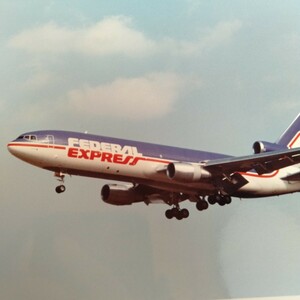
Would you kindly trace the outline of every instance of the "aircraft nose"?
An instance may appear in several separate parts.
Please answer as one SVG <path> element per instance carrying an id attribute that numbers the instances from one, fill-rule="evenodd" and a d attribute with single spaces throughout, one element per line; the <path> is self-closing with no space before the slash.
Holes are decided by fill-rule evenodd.
<path id="1" fill-rule="evenodd" d="M 12 154 L 12 155 L 17 156 L 18 152 L 16 145 L 15 147 L 13 143 L 9 143 L 7 146 L 8 151 Z"/>
<path id="2" fill-rule="evenodd" d="M 14 156 L 22 160 L 27 162 L 31 162 L 34 161 L 35 157 L 35 152 L 34 152 L 29 149 L 26 148 L 29 148 L 25 146 L 14 142 L 12 142 L 7 145 L 7 147 L 9 152 Z"/>
<path id="3" fill-rule="evenodd" d="M 18 144 L 14 142 L 10 142 L 7 146 L 9 152 L 14 156 L 18 158 L 23 159 L 25 156 L 26 158 L 27 153 L 24 148 L 25 147 L 23 147 Z"/>

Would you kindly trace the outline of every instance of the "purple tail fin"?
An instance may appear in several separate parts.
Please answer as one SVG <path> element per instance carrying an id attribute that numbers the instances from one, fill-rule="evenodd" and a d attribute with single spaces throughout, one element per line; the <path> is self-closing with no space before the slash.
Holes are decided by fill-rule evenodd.
<path id="1" fill-rule="evenodd" d="M 277 144 L 284 146 L 286 146 L 289 148 L 295 148 L 300 147 L 300 113 L 288 128 L 282 135 L 277 142 Z"/>

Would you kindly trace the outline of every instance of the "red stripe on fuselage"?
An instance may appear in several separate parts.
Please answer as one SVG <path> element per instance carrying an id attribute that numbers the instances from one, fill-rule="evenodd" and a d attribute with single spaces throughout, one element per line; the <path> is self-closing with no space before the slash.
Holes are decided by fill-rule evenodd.
<path id="1" fill-rule="evenodd" d="M 67 148 L 64 146 L 62 146 L 50 144 L 40 144 L 24 143 L 11 143 L 7 145 L 10 147 L 27 147 L 44 148 L 48 148 L 61 150 L 65 150 Z"/>
<path id="2" fill-rule="evenodd" d="M 272 178 L 276 176 L 279 172 L 279 170 L 276 171 L 270 174 L 264 175 L 266 174 L 260 175 L 256 173 L 252 173 L 240 172 L 238 173 L 244 176 L 248 176 L 260 178 Z"/>
<path id="3" fill-rule="evenodd" d="M 135 157 L 134 159 L 129 165 L 133 166 L 137 164 L 140 161 L 154 162 L 159 163 L 169 164 L 170 162 L 170 161 L 159 159 L 153 158 L 139 157 Z"/>
<path id="4" fill-rule="evenodd" d="M 8 146 L 11 147 L 28 147 L 39 148 L 56 149 L 61 150 L 65 150 L 68 148 L 65 146 L 56 145 L 48 144 L 43 144 L 23 143 L 9 143 Z M 129 164 L 129 165 L 134 166 L 139 162 L 142 161 L 158 163 L 168 164 L 171 162 L 167 160 L 153 158 L 149 157 L 134 157 L 133 161 L 130 163 Z M 79 151 L 82 148 L 78 148 Z"/>

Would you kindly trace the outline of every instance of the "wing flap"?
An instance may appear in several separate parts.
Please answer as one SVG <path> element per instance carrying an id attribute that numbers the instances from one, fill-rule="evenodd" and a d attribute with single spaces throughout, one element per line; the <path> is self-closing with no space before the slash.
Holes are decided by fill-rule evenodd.
<path id="1" fill-rule="evenodd" d="M 223 188 L 228 194 L 232 194 L 233 193 L 248 183 L 248 180 L 238 173 L 234 173 L 232 176 L 223 178 L 220 183 L 220 184 Z"/>
<path id="2" fill-rule="evenodd" d="M 214 174 L 230 174 L 236 172 L 246 172 L 254 169 L 259 175 L 269 173 L 279 169 L 283 168 L 300 163 L 300 147 L 295 149 L 283 150 L 264 153 L 248 156 L 231 158 L 221 159 L 209 161 L 204 164 L 205 169 Z"/>
<path id="3" fill-rule="evenodd" d="M 287 157 L 280 158 L 280 159 L 267 162 L 264 164 L 259 164 L 259 166 L 256 166 L 254 167 L 258 174 L 262 174 L 270 172 L 299 163 L 300 161 L 300 156 L 291 156 L 293 157 L 285 156 Z"/>

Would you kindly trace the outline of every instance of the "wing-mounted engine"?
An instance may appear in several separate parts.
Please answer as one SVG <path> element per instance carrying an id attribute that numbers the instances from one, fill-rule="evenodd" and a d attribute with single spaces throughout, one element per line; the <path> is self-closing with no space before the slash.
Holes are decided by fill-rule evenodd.
<path id="1" fill-rule="evenodd" d="M 133 186 L 123 185 L 113 184 L 107 185 L 104 185 L 101 191 L 101 197 L 103 201 L 110 204 L 119 206 L 126 205 L 130 205 L 136 202 L 140 202 L 144 201 L 144 195 L 136 190 Z"/>
<path id="2" fill-rule="evenodd" d="M 261 153 L 270 152 L 278 150 L 283 150 L 287 148 L 283 146 L 275 143 L 272 143 L 264 141 L 256 141 L 253 145 L 253 149 L 255 154 Z"/>
<path id="3" fill-rule="evenodd" d="M 167 176 L 171 179 L 179 182 L 188 183 L 197 182 L 201 180 L 202 179 L 209 178 L 211 177 L 211 173 L 204 169 L 201 165 L 197 164 L 184 163 L 180 162 L 173 162 L 175 163 L 170 163 L 167 167 Z"/>
<path id="4" fill-rule="evenodd" d="M 103 201 L 109 204 L 115 205 L 119 206 L 128 205 L 139 202 L 143 202 L 148 205 L 151 203 L 170 203 L 173 198 L 174 198 L 174 194 L 155 188 L 148 186 L 143 185 L 117 184 L 108 184 L 104 185 L 101 191 L 101 197 Z M 181 195 L 177 196 L 180 198 L 179 201 L 182 201 L 187 199 L 185 195 Z"/>

